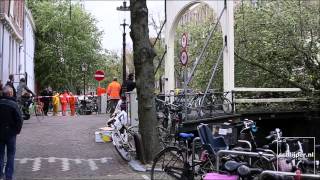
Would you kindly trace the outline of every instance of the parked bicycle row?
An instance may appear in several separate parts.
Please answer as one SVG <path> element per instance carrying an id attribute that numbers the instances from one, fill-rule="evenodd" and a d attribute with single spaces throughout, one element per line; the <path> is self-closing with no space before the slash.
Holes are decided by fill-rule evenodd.
<path id="1" fill-rule="evenodd" d="M 183 106 L 185 110 L 190 117 L 195 116 L 200 117 L 211 116 L 217 114 L 233 113 L 232 112 L 232 104 L 230 100 L 225 97 L 229 94 L 227 93 L 219 92 L 213 91 L 215 90 L 211 90 L 206 93 L 202 92 L 188 92 L 184 93 L 184 91 L 180 92 L 178 92 L 174 95 L 170 96 L 166 96 L 158 95 L 156 100 L 156 104 L 157 110 L 163 110 L 164 106 L 164 103 L 165 99 L 170 99 L 174 105 Z"/>
<path id="2" fill-rule="evenodd" d="M 304 139 L 284 137 L 280 129 L 277 128 L 266 137 L 267 145 L 258 146 L 255 139 L 255 133 L 259 130 L 254 121 L 246 119 L 240 122 L 229 124 L 227 129 L 214 127 L 204 124 L 198 125 L 196 133 L 183 133 L 173 132 L 165 138 L 163 134 L 167 129 L 162 126 L 159 131 L 160 140 L 164 149 L 155 157 L 151 172 L 151 179 L 211 179 L 267 179 L 291 179 L 294 177 L 305 177 L 301 179 L 320 179 L 320 176 L 315 174 L 319 173 L 319 161 L 315 160 L 315 154 L 319 152 L 319 147 L 320 146 L 309 147 L 316 142 L 309 143 Z M 228 134 L 233 134 L 231 127 L 240 128 L 239 137 L 235 145 Z M 314 153 L 315 148 L 318 152 Z"/>

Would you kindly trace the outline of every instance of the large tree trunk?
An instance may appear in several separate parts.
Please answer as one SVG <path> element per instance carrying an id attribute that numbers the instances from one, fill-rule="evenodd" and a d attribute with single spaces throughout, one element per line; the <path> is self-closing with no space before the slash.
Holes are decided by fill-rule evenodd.
<path id="1" fill-rule="evenodd" d="M 156 125 L 157 125 L 155 106 L 154 95 L 154 71 L 153 60 L 156 55 L 152 47 L 149 39 L 148 18 L 148 10 L 146 4 L 146 0 L 130 0 L 131 20 L 131 30 L 130 35 L 132 39 L 133 43 L 133 56 L 135 68 L 137 89 L 138 101 L 139 128 L 141 135 L 144 148 L 145 156 L 147 162 L 150 162 L 153 158 L 158 149 L 159 142 L 158 138 Z"/>

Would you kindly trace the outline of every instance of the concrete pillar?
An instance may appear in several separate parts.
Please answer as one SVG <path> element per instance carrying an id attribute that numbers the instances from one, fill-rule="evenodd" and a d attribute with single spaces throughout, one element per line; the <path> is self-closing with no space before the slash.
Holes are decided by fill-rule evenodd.
<path id="1" fill-rule="evenodd" d="M 224 23 L 223 27 L 225 27 L 224 36 L 224 42 L 225 40 L 227 42 L 227 46 L 224 51 L 223 60 L 223 74 L 224 88 L 224 92 L 230 92 L 234 89 L 235 84 L 234 75 L 234 18 L 233 5 L 233 1 L 227 1 L 227 7 L 224 15 L 222 20 Z M 230 100 L 232 100 L 231 95 L 231 93 L 229 93 L 227 97 Z"/>
<path id="2" fill-rule="evenodd" d="M 174 65 L 175 67 L 174 58 L 174 39 L 168 39 L 167 44 L 167 52 L 165 60 L 165 79 L 164 77 L 165 83 L 165 94 L 169 94 L 171 90 L 174 90 L 175 88 L 175 78 Z"/>

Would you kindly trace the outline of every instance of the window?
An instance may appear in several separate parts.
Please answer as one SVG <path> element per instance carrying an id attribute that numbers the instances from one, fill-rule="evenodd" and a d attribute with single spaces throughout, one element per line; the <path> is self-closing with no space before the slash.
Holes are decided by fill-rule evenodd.
<path id="1" fill-rule="evenodd" d="M 11 66 L 12 52 L 12 39 L 10 35 L 9 38 L 9 54 L 8 69 L 8 70 L 10 74 Z"/>

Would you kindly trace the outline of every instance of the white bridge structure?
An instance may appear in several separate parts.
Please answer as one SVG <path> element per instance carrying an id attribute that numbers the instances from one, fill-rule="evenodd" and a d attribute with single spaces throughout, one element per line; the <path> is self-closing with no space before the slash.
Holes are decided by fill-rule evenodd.
<path id="1" fill-rule="evenodd" d="M 235 77 L 234 73 L 235 69 L 234 54 L 234 10 L 235 0 L 216 0 L 214 1 L 210 0 L 206 1 L 192 0 L 166 0 L 166 13 L 165 36 L 165 42 L 167 46 L 167 53 L 165 57 L 165 94 L 169 94 L 173 90 L 175 89 L 174 50 L 174 46 L 175 32 L 178 25 L 180 19 L 188 9 L 198 3 L 206 3 L 214 12 L 217 16 L 217 20 L 221 27 L 223 39 L 223 52 L 222 56 L 223 64 L 223 84 L 224 92 L 292 92 L 301 91 L 299 88 L 265 88 L 243 87 L 235 87 Z M 241 103 L 251 103 L 256 101 L 253 99 L 246 101 L 246 99 L 233 99 L 231 93 L 226 97 L 231 101 Z M 274 98 L 265 100 L 261 99 L 255 102 L 286 102 L 285 98 Z M 202 53 L 200 54 L 196 61 L 201 60 Z M 291 97 L 289 100 L 291 102 L 295 100 Z"/>

